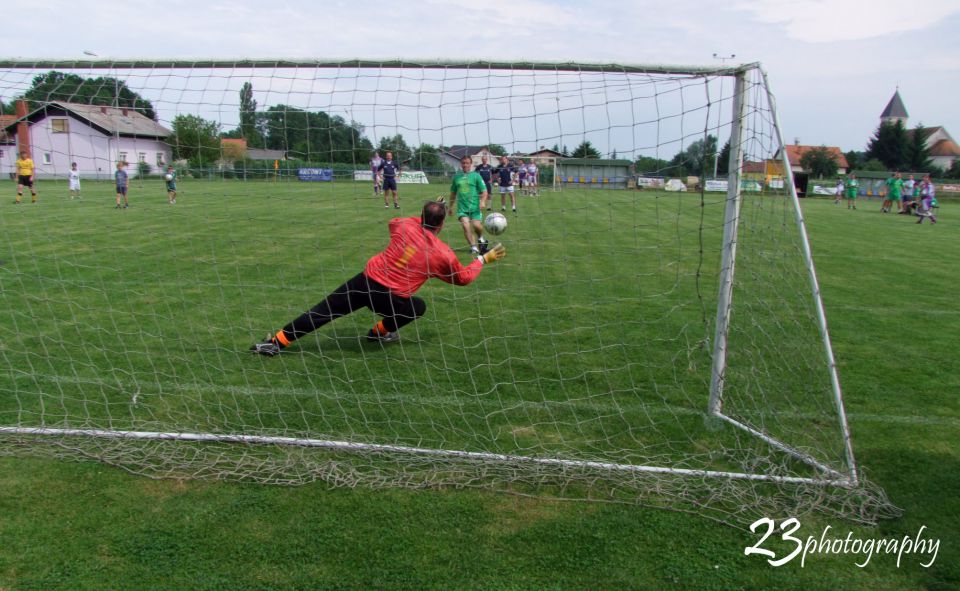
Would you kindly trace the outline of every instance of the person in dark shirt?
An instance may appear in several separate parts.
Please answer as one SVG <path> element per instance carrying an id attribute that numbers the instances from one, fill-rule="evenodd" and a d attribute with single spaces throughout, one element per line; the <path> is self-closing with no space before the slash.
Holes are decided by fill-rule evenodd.
<path id="1" fill-rule="evenodd" d="M 515 167 L 510 163 L 508 156 L 501 156 L 501 165 L 492 171 L 497 178 L 500 190 L 501 202 L 501 211 L 506 211 L 506 195 L 509 194 L 511 199 L 512 211 L 516 213 L 516 199 L 515 190 L 513 182 L 514 175 L 517 171 Z"/>
<path id="2" fill-rule="evenodd" d="M 397 179 L 401 171 L 400 165 L 393 160 L 393 153 L 388 151 L 377 169 L 383 173 L 383 188 L 384 204 L 385 208 L 389 208 L 388 195 L 392 190 L 392 196 L 394 208 L 399 209 L 397 186 Z"/>
<path id="3" fill-rule="evenodd" d="M 488 161 L 488 156 L 484 155 L 482 158 L 482 163 L 475 167 L 475 171 L 479 173 L 485 184 L 488 195 L 492 197 L 492 172 L 493 168 Z M 488 205 L 486 208 L 489 212 L 490 208 L 490 203 L 488 200 Z"/>

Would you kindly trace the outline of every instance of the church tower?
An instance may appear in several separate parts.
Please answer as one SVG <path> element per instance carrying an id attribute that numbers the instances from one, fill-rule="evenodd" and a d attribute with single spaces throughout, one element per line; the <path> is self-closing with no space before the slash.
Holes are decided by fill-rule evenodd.
<path id="1" fill-rule="evenodd" d="M 884 110 L 880 116 L 881 123 L 889 123 L 894 124 L 900 120 L 906 128 L 907 122 L 909 117 L 902 100 L 897 89 Z"/>

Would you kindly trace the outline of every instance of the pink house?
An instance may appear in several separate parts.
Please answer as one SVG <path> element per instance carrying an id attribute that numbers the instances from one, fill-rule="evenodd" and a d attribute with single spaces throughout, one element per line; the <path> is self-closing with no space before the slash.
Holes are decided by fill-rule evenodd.
<path id="1" fill-rule="evenodd" d="M 4 154 L 0 164 L 0 173 L 12 172 L 12 166 L 21 143 L 16 131 L 18 123 L 25 122 L 28 128 L 29 139 L 27 143 L 36 167 L 36 177 L 41 178 L 65 178 L 72 162 L 76 162 L 83 178 L 110 178 L 118 161 L 125 161 L 135 172 L 137 163 L 143 162 L 151 166 L 151 172 L 157 172 L 171 161 L 171 149 L 166 140 L 173 132 L 133 109 L 63 102 L 52 102 L 18 119 L 6 122 L 0 130 L 0 136 L 17 137 L 17 145 L 11 161 L 5 152 L 15 146 L 3 145 Z"/>

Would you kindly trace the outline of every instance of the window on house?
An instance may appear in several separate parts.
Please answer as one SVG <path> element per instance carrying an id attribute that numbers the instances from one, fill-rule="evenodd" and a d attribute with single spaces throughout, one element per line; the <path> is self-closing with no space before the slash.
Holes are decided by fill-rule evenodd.
<path id="1" fill-rule="evenodd" d="M 139 162 L 144 163 L 146 162 L 146 153 L 142 152 L 138 154 Z"/>
<path id="2" fill-rule="evenodd" d="M 163 166 L 165 163 L 165 154 L 162 152 L 157 152 L 156 155 L 156 162 L 157 166 Z"/>
<path id="3" fill-rule="evenodd" d="M 126 163 L 127 161 L 127 153 L 125 152 L 119 152 L 118 155 L 118 160 L 116 161 Z"/>
<path id="4" fill-rule="evenodd" d="M 64 118 L 63 119 L 57 118 L 51 120 L 51 128 L 53 133 L 68 133 L 69 129 L 68 120 Z"/>
<path id="5" fill-rule="evenodd" d="M 52 163 L 52 154 L 49 152 L 44 152 L 43 155 L 43 163 L 48 165 Z"/>

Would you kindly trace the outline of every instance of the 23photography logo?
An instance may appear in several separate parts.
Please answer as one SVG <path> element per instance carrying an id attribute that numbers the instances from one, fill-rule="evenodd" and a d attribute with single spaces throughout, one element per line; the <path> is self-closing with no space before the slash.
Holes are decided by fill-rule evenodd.
<path id="1" fill-rule="evenodd" d="M 811 535 L 804 540 L 794 535 L 802 525 L 797 518 L 784 519 L 779 525 L 780 534 L 779 538 L 788 545 L 789 552 L 778 559 L 776 552 L 763 546 L 778 527 L 773 519 L 764 517 L 751 524 L 750 530 L 761 537 L 755 544 L 745 547 L 744 554 L 748 556 L 754 554 L 767 557 L 768 564 L 778 567 L 788 563 L 799 555 L 801 567 L 805 566 L 807 557 L 820 554 L 854 555 L 855 564 L 861 568 L 865 568 L 876 555 L 896 555 L 896 564 L 899 569 L 902 560 L 916 554 L 921 566 L 928 568 L 935 562 L 939 549 L 940 539 L 923 536 L 926 526 L 921 526 L 916 535 L 899 538 L 861 538 L 848 531 L 845 536 L 838 536 L 831 532 L 832 526 L 826 526 L 819 537 Z"/>

